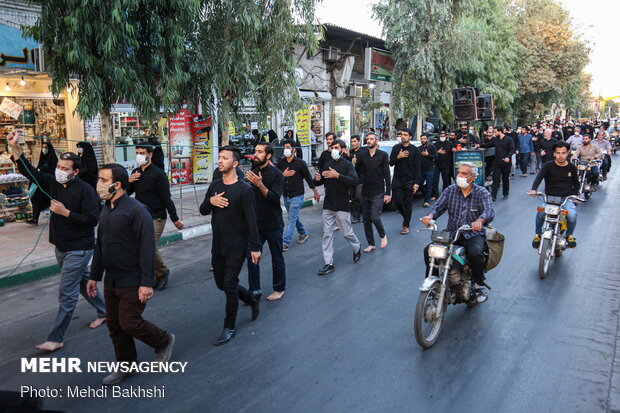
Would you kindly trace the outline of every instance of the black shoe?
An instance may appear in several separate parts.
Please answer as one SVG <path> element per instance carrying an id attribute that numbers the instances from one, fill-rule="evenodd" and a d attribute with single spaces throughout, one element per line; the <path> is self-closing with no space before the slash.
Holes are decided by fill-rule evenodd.
<path id="1" fill-rule="evenodd" d="M 175 341 L 175 335 L 169 332 L 169 340 L 167 345 L 163 348 L 155 350 L 155 355 L 154 359 L 158 362 L 167 362 L 170 360 L 172 351 Z"/>
<path id="2" fill-rule="evenodd" d="M 252 312 L 252 320 L 256 320 L 259 315 L 260 311 L 260 294 L 257 296 L 253 296 L 252 300 L 250 304 Z"/>
<path id="3" fill-rule="evenodd" d="M 509 195 L 508 194 L 504 194 L 506 195 L 503 195 L 503 200 L 505 200 L 509 199 Z"/>
<path id="4" fill-rule="evenodd" d="M 318 271 L 318 275 L 325 275 L 330 273 L 334 271 L 334 266 L 332 265 L 327 264 Z"/>
<path id="5" fill-rule="evenodd" d="M 541 239 L 539 235 L 537 234 L 536 234 L 532 242 L 532 246 L 534 249 L 538 249 L 540 247 Z"/>
<path id="6" fill-rule="evenodd" d="M 161 291 L 161 290 L 165 289 L 166 285 L 167 285 L 170 273 L 170 270 L 167 270 L 162 276 L 158 282 L 156 288 L 156 289 Z"/>
<path id="7" fill-rule="evenodd" d="M 496 202 L 496 197 L 493 196 L 492 199 L 493 202 Z"/>
<path id="8" fill-rule="evenodd" d="M 219 346 L 227 343 L 231 340 L 236 336 L 236 330 L 232 329 L 224 328 L 219 338 L 215 341 L 213 343 L 214 346 Z"/>
<path id="9" fill-rule="evenodd" d="M 360 249 L 356 252 L 353 253 L 353 262 L 356 263 L 360 260 L 361 256 L 361 252 L 362 250 L 360 246 Z"/>
<path id="10" fill-rule="evenodd" d="M 357 224 L 361 222 L 361 220 L 359 219 L 354 218 L 353 220 L 352 218 L 351 224 Z"/>
<path id="11" fill-rule="evenodd" d="M 256 291 L 251 291 L 252 297 L 253 299 L 260 300 L 262 296 L 262 291 L 260 290 L 254 290 Z"/>

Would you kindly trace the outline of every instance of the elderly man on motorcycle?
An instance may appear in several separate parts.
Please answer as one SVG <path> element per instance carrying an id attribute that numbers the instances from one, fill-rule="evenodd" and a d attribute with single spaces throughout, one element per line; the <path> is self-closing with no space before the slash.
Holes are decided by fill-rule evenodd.
<path id="1" fill-rule="evenodd" d="M 486 239 L 483 225 L 492 221 L 495 214 L 491 195 L 485 188 L 474 183 L 478 175 L 478 169 L 475 164 L 468 162 L 461 162 L 457 172 L 456 183 L 444 190 L 439 198 L 432 208 L 429 214 L 420 219 L 427 228 L 431 221 L 439 217 L 448 210 L 448 225 L 446 230 L 455 233 L 462 225 L 471 225 L 472 231 L 463 232 L 454 244 L 465 247 L 469 264 L 472 271 L 472 278 L 475 283 L 478 302 L 485 302 L 488 295 L 487 289 L 483 289 L 484 283 Z M 424 251 L 425 263 L 429 267 L 428 245 Z"/>
<path id="2" fill-rule="evenodd" d="M 591 143 L 591 137 L 587 134 L 583 136 L 583 142 L 582 146 L 580 146 L 572 157 L 573 160 L 579 160 L 586 161 L 599 160 L 603 159 L 603 154 L 599 146 L 595 145 Z M 592 166 L 587 176 L 588 180 L 591 185 L 595 185 L 598 183 L 599 173 L 599 167 L 595 165 L 596 166 Z"/>

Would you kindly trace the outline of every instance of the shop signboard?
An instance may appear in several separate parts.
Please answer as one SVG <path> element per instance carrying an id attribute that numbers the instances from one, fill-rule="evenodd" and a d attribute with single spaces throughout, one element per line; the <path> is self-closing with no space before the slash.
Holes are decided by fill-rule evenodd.
<path id="1" fill-rule="evenodd" d="M 310 145 L 311 141 L 310 140 L 311 114 L 310 106 L 306 106 L 303 110 L 296 111 L 295 122 L 296 134 L 298 138 L 301 145 L 304 146 Z"/>
<path id="2" fill-rule="evenodd" d="M 364 76 L 366 80 L 370 80 L 390 82 L 392 81 L 392 76 L 395 65 L 395 61 L 392 53 L 382 50 L 374 48 L 365 48 L 365 59 Z"/>
<path id="3" fill-rule="evenodd" d="M 6 68 L 35 69 L 35 65 L 33 59 L 31 51 L 40 45 L 31 38 L 24 38 L 21 30 L 0 23 L 0 38 L 3 40 L 0 43 L 0 68 Z"/>
<path id="4" fill-rule="evenodd" d="M 210 182 L 213 173 L 212 166 L 212 161 L 213 157 L 212 152 L 212 117 L 204 119 L 202 115 L 194 115 L 192 125 L 194 145 L 193 168 L 193 175 L 194 183 L 205 183 Z"/>
<path id="5" fill-rule="evenodd" d="M 172 184 L 189 183 L 192 181 L 192 148 L 193 144 L 192 133 L 192 114 L 184 109 L 177 114 L 169 118 L 169 129 L 171 173 L 171 178 Z"/>
<path id="6" fill-rule="evenodd" d="M 454 156 L 454 176 L 457 176 L 457 171 L 462 162 L 470 162 L 474 164 L 478 167 L 478 175 L 475 182 L 477 185 L 484 186 L 484 178 L 485 174 L 484 169 L 484 150 L 458 150 L 453 152 Z"/>
<path id="7" fill-rule="evenodd" d="M 22 111 L 23 107 L 17 103 L 10 99 L 5 97 L 0 104 L 0 112 L 4 112 L 10 116 L 14 119 L 18 119 Z"/>

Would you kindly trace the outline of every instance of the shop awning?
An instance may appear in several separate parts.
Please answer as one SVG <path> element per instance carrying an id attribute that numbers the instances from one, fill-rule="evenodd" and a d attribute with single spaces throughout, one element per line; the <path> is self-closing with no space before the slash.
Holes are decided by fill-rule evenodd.
<path id="1" fill-rule="evenodd" d="M 332 95 L 328 92 L 314 91 L 307 91 L 301 90 L 299 91 L 301 99 L 310 99 L 322 101 L 329 101 L 332 99 Z"/>

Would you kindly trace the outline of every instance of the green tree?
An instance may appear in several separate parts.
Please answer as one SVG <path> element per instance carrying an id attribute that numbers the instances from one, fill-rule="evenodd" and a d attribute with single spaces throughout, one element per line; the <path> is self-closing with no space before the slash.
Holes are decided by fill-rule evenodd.
<path id="1" fill-rule="evenodd" d="M 137 0 L 91 0 L 87 2 L 76 0 L 32 0 L 41 6 L 41 15 L 35 26 L 23 28 L 24 34 L 31 36 L 43 45 L 46 63 L 52 78 L 52 92 L 57 94 L 70 84 L 70 79 L 78 78 L 79 82 L 77 111 L 82 118 L 89 119 L 101 113 L 104 142 L 104 154 L 107 162 L 113 158 L 113 150 L 110 120 L 110 107 L 120 99 L 128 99 L 137 107 L 143 117 L 154 117 L 161 109 L 175 108 L 183 98 L 181 86 L 186 83 L 189 77 L 184 67 L 186 29 L 191 27 L 199 9 L 199 0 L 161 0 L 157 1 Z"/>
<path id="2" fill-rule="evenodd" d="M 299 103 L 295 80 L 293 42 L 317 46 L 313 23 L 316 0 L 88 0 L 33 0 L 42 6 L 42 15 L 34 27 L 24 28 L 24 32 L 43 44 L 47 65 L 53 80 L 52 92 L 59 93 L 74 77 L 80 81 L 77 111 L 86 120 L 101 112 L 104 138 L 109 144 L 112 140 L 109 119 L 109 107 L 123 97 L 135 105 L 143 117 L 152 118 L 162 110 L 173 111 L 186 103 L 193 109 L 200 101 L 207 110 L 217 109 L 225 118 L 229 111 L 236 111 L 249 101 L 259 112 L 265 113 Z M 103 145 L 107 150 L 106 160 L 112 159 L 112 145 Z"/>

